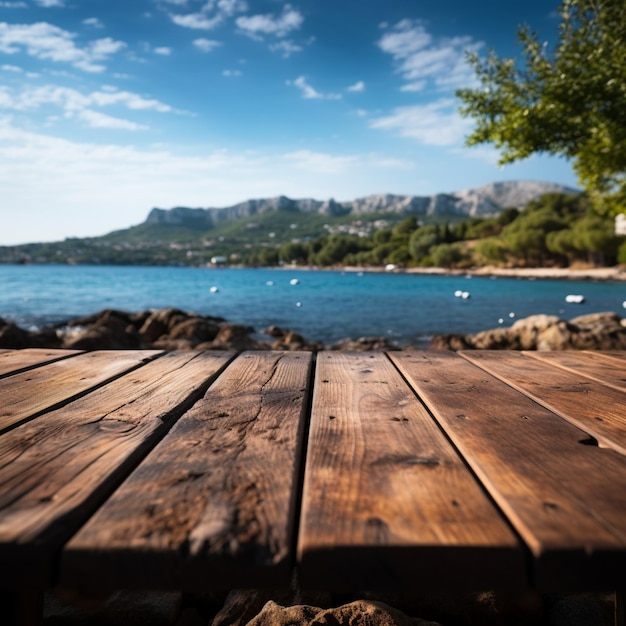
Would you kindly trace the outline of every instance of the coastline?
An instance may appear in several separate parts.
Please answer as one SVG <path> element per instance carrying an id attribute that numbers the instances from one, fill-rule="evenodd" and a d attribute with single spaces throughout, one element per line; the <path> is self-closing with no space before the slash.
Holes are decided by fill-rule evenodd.
<path id="1" fill-rule="evenodd" d="M 389 270 L 382 268 L 360 267 L 351 266 L 339 268 L 343 271 L 355 271 L 401 273 L 413 274 L 455 276 L 499 277 L 520 278 L 524 279 L 569 280 L 626 281 L 626 267 L 617 266 L 613 267 L 589 268 L 503 268 L 492 266 L 459 270 L 434 267 L 430 268 L 422 267 L 400 268 Z M 299 266 L 298 269 L 306 269 Z"/>

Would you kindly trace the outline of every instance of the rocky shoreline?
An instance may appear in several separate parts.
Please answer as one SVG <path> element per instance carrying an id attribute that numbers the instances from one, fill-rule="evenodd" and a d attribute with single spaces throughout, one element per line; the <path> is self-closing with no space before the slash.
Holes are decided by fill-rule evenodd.
<path id="1" fill-rule="evenodd" d="M 33 348 L 48 348 L 81 350 L 146 349 L 169 350 L 289 350 L 317 351 L 324 349 L 360 351 L 369 350 L 395 350 L 400 349 L 385 338 L 374 337 L 370 338 L 346 339 L 330 345 L 307 339 L 293 331 L 275 326 L 271 326 L 259 332 L 251 326 L 232 323 L 220 317 L 200 315 L 174 308 L 166 308 L 132 313 L 115 309 L 107 309 L 91 315 L 72 319 L 40 330 L 27 330 L 11 322 L 0 318 L 0 348 L 12 349 Z"/>
<path id="2" fill-rule="evenodd" d="M 26 330 L 11 322 L 0 319 L 0 349 L 47 348 L 82 350 L 143 349 L 170 350 L 302 350 L 306 351 L 333 350 L 358 351 L 412 349 L 412 346 L 397 346 L 384 337 L 364 337 L 344 340 L 330 344 L 308 339 L 293 331 L 275 326 L 268 327 L 259 332 L 251 326 L 231 323 L 220 317 L 204 316 L 174 308 L 132 312 L 109 309 L 87 316 L 72 319 L 41 330 Z M 580 316 L 568 321 L 549 315 L 535 315 L 516 321 L 511 327 L 490 329 L 473 334 L 444 334 L 433 337 L 429 348 L 450 350 L 473 349 L 553 350 L 626 350 L 626 320 L 613 311 Z"/>

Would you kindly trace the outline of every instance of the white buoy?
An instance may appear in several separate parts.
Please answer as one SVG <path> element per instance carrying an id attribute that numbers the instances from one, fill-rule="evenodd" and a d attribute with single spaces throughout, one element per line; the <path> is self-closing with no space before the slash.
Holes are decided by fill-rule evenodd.
<path id="1" fill-rule="evenodd" d="M 514 312 L 510 312 L 509 314 L 509 318 L 513 318 L 515 317 L 515 313 Z"/>
<path id="2" fill-rule="evenodd" d="M 565 296 L 565 301 L 569 303 L 581 304 L 585 302 L 585 297 L 581 294 L 569 294 Z"/>
<path id="3" fill-rule="evenodd" d="M 295 278 L 294 278 L 290 280 L 290 284 L 295 286 L 299 284 L 299 280 Z"/>
<path id="4" fill-rule="evenodd" d="M 456 289 L 454 293 L 455 297 L 461 297 L 463 292 L 461 291 L 463 290 Z"/>
<path id="5" fill-rule="evenodd" d="M 623 301 L 622 305 L 624 309 L 625 307 L 626 309 L 626 301 Z"/>
<path id="6" fill-rule="evenodd" d="M 265 282 L 267 286 L 272 286 L 274 285 L 274 281 L 270 280 L 269 280 Z"/>
<path id="7" fill-rule="evenodd" d="M 298 301 L 298 302 L 295 303 L 295 306 L 299 308 L 302 306 L 302 303 Z"/>
<path id="8" fill-rule="evenodd" d="M 499 324 L 503 324 L 504 323 L 504 319 L 503 318 L 499 318 L 498 321 Z"/>
<path id="9" fill-rule="evenodd" d="M 471 294 L 467 291 L 463 291 L 461 295 L 461 298 L 465 300 L 471 298 Z"/>
<path id="10" fill-rule="evenodd" d="M 208 290 L 212 293 L 217 293 L 219 290 L 220 289 L 216 286 L 213 286 Z"/>

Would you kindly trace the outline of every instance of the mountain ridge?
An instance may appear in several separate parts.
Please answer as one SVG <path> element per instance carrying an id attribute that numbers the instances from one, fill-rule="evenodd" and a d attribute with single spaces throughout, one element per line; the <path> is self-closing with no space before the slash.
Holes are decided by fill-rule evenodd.
<path id="1" fill-rule="evenodd" d="M 152 224 L 192 226 L 196 228 L 210 228 L 222 222 L 244 218 L 274 210 L 301 213 L 313 212 L 336 216 L 351 214 L 355 216 L 376 213 L 393 213 L 401 215 L 424 215 L 453 214 L 470 217 L 492 217 L 508 207 L 522 208 L 532 201 L 548 193 L 577 194 L 579 190 L 555 183 L 535 181 L 505 181 L 491 183 L 450 193 L 440 193 L 428 196 L 385 194 L 374 194 L 350 201 L 338 202 L 333 199 L 319 200 L 311 198 L 293 199 L 283 195 L 265 199 L 250 199 L 224 208 L 192 208 L 179 206 L 168 209 L 155 207 L 149 213 L 145 223 Z"/>

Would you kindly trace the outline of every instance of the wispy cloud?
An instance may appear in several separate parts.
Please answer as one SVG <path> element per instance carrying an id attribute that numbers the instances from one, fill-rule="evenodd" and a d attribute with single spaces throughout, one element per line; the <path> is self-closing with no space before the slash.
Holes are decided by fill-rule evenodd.
<path id="1" fill-rule="evenodd" d="M 27 7 L 26 3 L 21 1 L 0 1 L 0 8 L 6 8 L 10 9 L 25 8 Z"/>
<path id="2" fill-rule="evenodd" d="M 39 6 L 46 8 L 65 7 L 65 0 L 35 0 L 35 3 Z"/>
<path id="3" fill-rule="evenodd" d="M 358 82 L 348 87 L 347 88 L 346 90 L 350 92 L 354 92 L 356 93 L 365 91 L 365 83 L 362 81 L 358 81 Z"/>
<path id="4" fill-rule="evenodd" d="M 77 117 L 88 125 L 89 127 L 97 129 L 122 130 L 132 131 L 147 130 L 147 126 L 128 120 L 112 116 L 96 111 L 88 109 L 83 109 L 77 113 Z"/>
<path id="5" fill-rule="evenodd" d="M 423 144 L 430 146 L 449 147 L 462 145 L 464 136 L 470 131 L 473 123 L 469 120 L 460 116 L 457 109 L 457 103 L 452 99 L 447 98 L 429 104 L 401 107 L 395 109 L 390 115 L 370 120 L 370 128 L 392 131 L 400 136 L 414 139 Z"/>
<path id="6" fill-rule="evenodd" d="M 300 45 L 295 43 L 291 40 L 281 40 L 277 42 L 272 44 L 271 43 L 269 47 L 272 52 L 277 52 L 281 54 L 285 58 L 289 58 L 292 54 L 303 51 L 303 47 Z"/>
<path id="7" fill-rule="evenodd" d="M 441 90 L 451 91 L 459 87 L 474 84 L 474 74 L 466 59 L 466 51 L 477 50 L 482 46 L 482 42 L 475 42 L 470 36 L 447 38 L 435 38 L 428 32 L 423 21 L 405 19 L 388 29 L 378 42 L 379 47 L 385 52 L 392 55 L 406 84 L 402 87 L 402 91 L 411 92 L 421 91 L 430 85 Z"/>
<path id="8" fill-rule="evenodd" d="M 242 0 L 209 0 L 201 7 L 200 11 L 186 14 L 171 14 L 170 17 L 173 22 L 178 25 L 184 27 L 197 30 L 213 30 L 222 24 L 226 19 L 236 14 L 247 10 L 247 3 Z M 170 3 L 186 7 L 187 3 L 177 2 L 170 2 Z"/>
<path id="9" fill-rule="evenodd" d="M 309 84 L 304 76 L 301 76 L 293 81 L 287 81 L 287 85 L 292 85 L 298 88 L 301 92 L 303 99 L 314 99 L 337 100 L 342 99 L 342 95 L 335 93 L 324 93 L 317 91 L 314 87 Z"/>
<path id="10" fill-rule="evenodd" d="M 98 39 L 81 48 L 74 43 L 75 34 L 45 22 L 30 24 L 9 24 L 5 22 L 0 22 L 0 52 L 7 54 L 14 54 L 22 50 L 31 56 L 39 59 L 68 63 L 77 68 L 89 72 L 103 72 L 106 68 L 102 63 L 127 46 L 125 43 L 108 38 Z"/>
<path id="11" fill-rule="evenodd" d="M 251 16 L 242 16 L 236 19 L 236 23 L 238 27 L 244 34 L 257 39 L 268 35 L 283 38 L 293 31 L 300 29 L 304 21 L 302 14 L 297 10 L 292 8 L 290 4 L 284 6 L 281 14 L 277 16 L 272 14 L 259 14 Z"/>
<path id="12" fill-rule="evenodd" d="M 105 26 L 104 25 L 100 19 L 96 17 L 90 17 L 92 18 L 88 18 L 84 19 L 82 23 L 87 26 L 89 26 L 93 28 L 101 29 Z"/>
<path id="13" fill-rule="evenodd" d="M 296 168 L 319 174 L 342 174 L 352 169 L 375 168 L 384 168 L 407 171 L 414 168 L 414 163 L 405 160 L 372 154 L 365 154 L 339 155 L 305 149 L 282 155 L 284 159 Z"/>
<path id="14" fill-rule="evenodd" d="M 235 70 L 227 69 L 222 72 L 222 76 L 229 77 L 240 77 L 244 74 L 239 70 Z"/>
<path id="15" fill-rule="evenodd" d="M 193 41 L 193 45 L 203 52 L 207 53 L 222 45 L 221 41 L 212 40 L 204 38 L 198 38 Z"/>
<path id="16" fill-rule="evenodd" d="M 171 55 L 172 51 L 173 50 L 169 47 L 162 46 L 158 47 L 155 47 L 153 51 L 155 55 L 156 54 L 162 56 L 167 56 Z"/>
<path id="17" fill-rule="evenodd" d="M 357 160 L 355 156 L 340 156 L 306 150 L 301 150 L 285 154 L 284 158 L 292 163 L 295 167 L 318 173 L 340 173 L 344 171 L 355 164 Z"/>
<path id="18" fill-rule="evenodd" d="M 120 91 L 113 87 L 104 87 L 100 90 L 85 94 L 71 88 L 48 85 L 41 87 L 25 89 L 18 93 L 6 87 L 0 88 L 0 109 L 20 111 L 32 111 L 52 106 L 60 110 L 65 119 L 77 119 L 92 128 L 111 128 L 127 130 L 146 130 L 148 126 L 118 117 L 111 116 L 94 109 L 108 107 L 120 107 L 133 111 L 153 111 L 161 113 L 170 113 L 175 111 L 172 107 L 155 99 L 149 99 L 128 91 Z"/>

